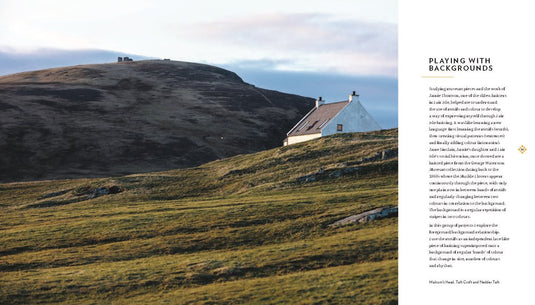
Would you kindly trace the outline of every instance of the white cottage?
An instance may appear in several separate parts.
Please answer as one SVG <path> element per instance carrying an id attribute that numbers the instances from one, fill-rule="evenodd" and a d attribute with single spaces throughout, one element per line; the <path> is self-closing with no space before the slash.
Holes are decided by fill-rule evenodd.
<path id="1" fill-rule="evenodd" d="M 287 137 L 284 141 L 284 146 L 293 144 L 337 133 L 352 132 L 362 132 L 382 129 L 379 125 L 365 109 L 359 101 L 359 96 L 353 91 L 348 100 L 334 103 L 327 103 L 320 97 L 316 102 L 316 106 L 306 115 L 287 133 Z"/>

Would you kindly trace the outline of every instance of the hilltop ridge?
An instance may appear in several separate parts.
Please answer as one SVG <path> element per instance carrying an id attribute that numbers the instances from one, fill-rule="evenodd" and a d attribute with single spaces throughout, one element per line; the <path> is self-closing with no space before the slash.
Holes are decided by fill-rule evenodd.
<path id="1" fill-rule="evenodd" d="M 148 60 L 140 61 L 67 67 L 20 73 L 0 77 L 0 182 L 89 177 L 101 177 L 196 166 L 210 161 L 239 154 L 255 152 L 279 146 L 286 133 L 312 106 L 314 99 L 258 88 L 245 82 L 234 72 L 208 65 L 175 61 Z"/>

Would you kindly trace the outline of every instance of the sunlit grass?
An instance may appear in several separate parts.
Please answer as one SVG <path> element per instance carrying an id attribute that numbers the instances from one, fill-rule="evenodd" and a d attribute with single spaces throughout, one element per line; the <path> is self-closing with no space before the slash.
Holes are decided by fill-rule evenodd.
<path id="1" fill-rule="evenodd" d="M 335 228 L 327 226 L 342 218 L 378 207 L 397 204 L 397 158 L 359 164 L 359 160 L 387 149 L 397 149 L 397 130 L 341 135 L 248 155 L 242 155 L 209 163 L 196 168 L 109 178 L 0 184 L 0 304 L 51 303 L 118 303 L 122 304 L 157 303 L 271 303 L 396 304 L 397 296 L 397 218 Z M 327 173 L 348 167 L 359 167 L 359 171 L 338 177 L 325 175 L 313 182 L 301 183 L 296 178 L 321 171 Z M 90 199 L 84 192 L 91 188 L 119 186 L 123 192 Z"/>

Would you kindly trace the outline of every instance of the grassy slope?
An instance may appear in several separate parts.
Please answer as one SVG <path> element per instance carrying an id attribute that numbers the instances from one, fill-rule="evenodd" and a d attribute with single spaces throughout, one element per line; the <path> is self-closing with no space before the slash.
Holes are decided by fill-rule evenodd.
<path id="1" fill-rule="evenodd" d="M 119 304 L 146 303 L 212 304 L 217 303 L 270 303 L 397 304 L 397 218 L 328 229 L 328 224 L 347 216 L 377 207 L 397 204 L 397 159 L 355 165 L 356 161 L 386 149 L 397 148 L 397 129 L 379 132 L 341 135 L 248 155 L 242 155 L 209 163 L 195 168 L 111 178 L 16 183 L 0 185 L 0 303 L 115 303 Z M 85 189 L 112 185 L 123 187 L 125 192 L 90 199 L 82 194 Z M 321 168 L 325 170 L 318 181 L 300 184 L 295 178 L 317 172 Z M 357 166 L 360 170 L 336 178 L 328 177 L 330 173 Z"/>

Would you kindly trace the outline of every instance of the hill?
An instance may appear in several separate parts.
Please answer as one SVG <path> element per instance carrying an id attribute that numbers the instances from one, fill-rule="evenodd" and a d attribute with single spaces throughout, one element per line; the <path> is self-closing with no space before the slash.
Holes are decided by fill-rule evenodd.
<path id="1" fill-rule="evenodd" d="M 313 99 L 259 88 L 244 82 L 233 72 L 208 65 L 171 61 L 148 60 L 142 61 L 68 67 L 29 72 L 0 77 L 0 182 L 89 177 L 102 177 L 189 167 L 238 154 L 256 152 L 281 145 L 286 133 L 313 105 Z"/>
<path id="2" fill-rule="evenodd" d="M 366 223 L 332 224 L 349 216 L 388 206 L 397 206 L 397 130 L 385 130 L 375 132 L 337 135 L 248 155 L 241 155 L 208 163 L 199 167 L 110 178 L 27 182 L 0 184 L 0 304 L 56 303 L 75 304 L 111 303 L 116 304 L 234 304 L 238 303 L 289 304 L 313 303 L 346 304 L 397 304 L 397 217 L 378 219 Z"/>

